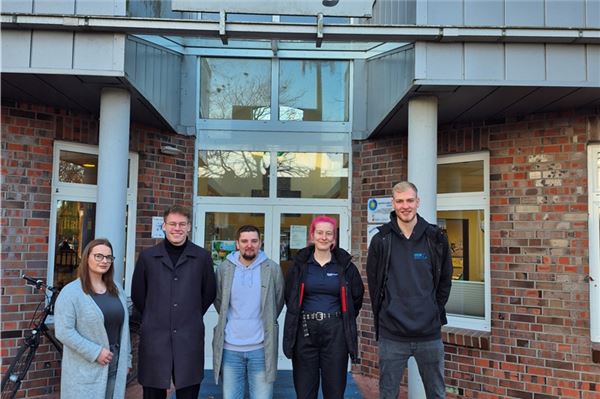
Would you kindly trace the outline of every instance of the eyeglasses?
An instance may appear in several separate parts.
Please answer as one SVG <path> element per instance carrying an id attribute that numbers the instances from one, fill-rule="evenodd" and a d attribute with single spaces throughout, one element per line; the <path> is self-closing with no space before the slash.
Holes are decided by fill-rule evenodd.
<path id="1" fill-rule="evenodd" d="M 115 257 L 111 255 L 103 255 L 99 253 L 95 253 L 97 254 L 93 254 L 94 260 L 98 262 L 101 262 L 106 259 L 107 263 L 113 263 Z"/>
<path id="2" fill-rule="evenodd" d="M 173 222 L 166 223 L 166 225 L 171 228 L 177 228 L 175 227 L 183 228 L 187 227 L 188 223 L 189 222 L 182 222 L 178 223 L 174 222 Z"/>

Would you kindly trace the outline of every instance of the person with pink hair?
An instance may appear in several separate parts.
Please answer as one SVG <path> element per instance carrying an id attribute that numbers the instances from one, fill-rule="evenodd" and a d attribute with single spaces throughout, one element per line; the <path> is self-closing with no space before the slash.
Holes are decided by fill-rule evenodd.
<path id="1" fill-rule="evenodd" d="M 285 298 L 287 309 L 284 328 L 283 350 L 286 356 L 292 359 L 294 387 L 298 399 L 317 399 L 320 384 L 324 399 L 343 399 L 345 390 L 347 377 L 348 356 L 355 362 L 358 354 L 358 347 L 356 319 L 362 306 L 364 287 L 359 271 L 352 261 L 352 256 L 346 251 L 336 246 L 337 234 L 337 220 L 328 216 L 317 216 L 312 221 L 309 231 L 310 245 L 298 252 L 286 277 Z"/>

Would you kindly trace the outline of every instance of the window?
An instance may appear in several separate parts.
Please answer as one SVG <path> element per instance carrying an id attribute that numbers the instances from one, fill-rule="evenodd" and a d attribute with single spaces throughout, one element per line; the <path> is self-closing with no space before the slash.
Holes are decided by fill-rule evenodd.
<path id="1" fill-rule="evenodd" d="M 269 197 L 269 180 L 270 154 L 265 152 L 207 150 L 198 152 L 198 195 L 203 196 L 246 197 Z"/>
<path id="2" fill-rule="evenodd" d="M 589 263 L 590 289 L 590 328 L 591 340 L 594 342 L 600 342 L 600 144 L 597 144 L 588 146 L 588 181 L 589 193 L 588 197 L 589 205 Z"/>
<path id="3" fill-rule="evenodd" d="M 279 92 L 279 119 L 283 121 L 299 120 L 304 121 L 327 121 L 331 122 L 348 121 L 349 97 L 348 91 L 349 83 L 349 66 L 348 62 L 326 61 L 294 60 L 281 60 L 280 65 Z"/>
<path id="4" fill-rule="evenodd" d="M 276 151 L 265 152 L 255 151 L 200 150 L 198 154 L 198 170 L 197 195 L 205 197 L 270 197 L 285 198 L 330 199 L 348 199 L 349 169 L 349 153 L 294 152 Z M 276 169 L 271 171 L 270 164 L 276 164 Z M 275 187 L 271 187 L 271 181 L 275 181 Z"/>
<path id="5" fill-rule="evenodd" d="M 489 220 L 489 155 L 485 153 L 473 153 L 475 154 L 445 156 L 438 158 L 437 198 L 438 206 L 437 221 L 439 226 L 447 232 L 452 253 L 453 283 L 449 300 L 446 307 L 450 326 L 490 331 L 490 307 Z"/>
<path id="6" fill-rule="evenodd" d="M 265 120 L 269 120 L 271 112 L 271 60 L 260 59 L 208 58 L 201 58 L 201 76 L 200 117 L 207 119 Z"/>
<path id="7" fill-rule="evenodd" d="M 257 130 L 274 129 L 288 131 L 307 131 L 305 127 L 292 122 L 312 122 L 310 131 L 350 131 L 350 85 L 351 65 L 349 61 L 333 60 L 314 60 L 239 58 L 200 57 L 200 96 L 199 113 L 200 123 L 204 129 L 252 129 Z M 250 125 L 242 121 L 254 121 Z"/>
<path id="8" fill-rule="evenodd" d="M 277 152 L 277 195 L 281 198 L 326 198 L 330 199 L 343 198 L 348 198 L 348 167 L 349 159 L 348 154 L 338 153 L 311 153 Z"/>
<path id="9" fill-rule="evenodd" d="M 61 288 L 76 278 L 83 248 L 94 238 L 95 232 L 98 150 L 96 146 L 56 141 L 54 147 L 54 161 L 52 187 L 51 228 L 49 240 L 48 263 L 48 283 Z M 131 276 L 133 271 L 135 245 L 135 212 L 129 212 L 130 209 L 136 209 L 137 154 L 129 153 L 129 162 L 127 205 L 127 219 L 124 224 L 126 231 L 125 277 L 124 286 L 129 293 Z"/>

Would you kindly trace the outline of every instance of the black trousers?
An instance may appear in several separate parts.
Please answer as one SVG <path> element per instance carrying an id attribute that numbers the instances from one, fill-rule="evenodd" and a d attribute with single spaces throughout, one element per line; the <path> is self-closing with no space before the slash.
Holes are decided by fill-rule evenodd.
<path id="1" fill-rule="evenodd" d="M 322 384 L 323 399 L 343 399 L 347 381 L 348 353 L 344 335 L 343 321 L 339 318 L 320 320 L 306 320 L 309 333 L 308 337 L 304 337 L 304 329 L 299 325 L 293 359 L 292 357 L 294 386 L 298 399 L 317 399 L 319 384 Z"/>
<path id="2" fill-rule="evenodd" d="M 197 399 L 199 392 L 200 388 L 200 384 L 196 384 L 198 385 L 194 385 L 178 389 L 176 389 L 176 395 L 177 399 Z M 143 386 L 143 399 L 165 399 L 167 394 L 167 390 L 165 389 L 155 388 Z"/>

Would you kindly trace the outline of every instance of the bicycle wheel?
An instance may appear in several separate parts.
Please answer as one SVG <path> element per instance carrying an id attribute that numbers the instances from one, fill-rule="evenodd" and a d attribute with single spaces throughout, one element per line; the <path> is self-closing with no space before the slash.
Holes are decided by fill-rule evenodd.
<path id="1" fill-rule="evenodd" d="M 131 320 L 129 324 L 130 330 L 131 349 L 132 357 L 132 367 L 130 371 L 127 376 L 127 380 L 126 384 L 129 385 L 137 381 L 138 369 L 138 362 L 140 335 L 140 323 L 137 321 Z"/>
<path id="2" fill-rule="evenodd" d="M 23 380 L 24 379 L 36 353 L 36 348 L 26 344 L 24 344 L 19 350 L 17 354 L 11 363 L 7 371 L 3 377 L 1 385 L 2 399 L 13 399 L 20 387 Z"/>

